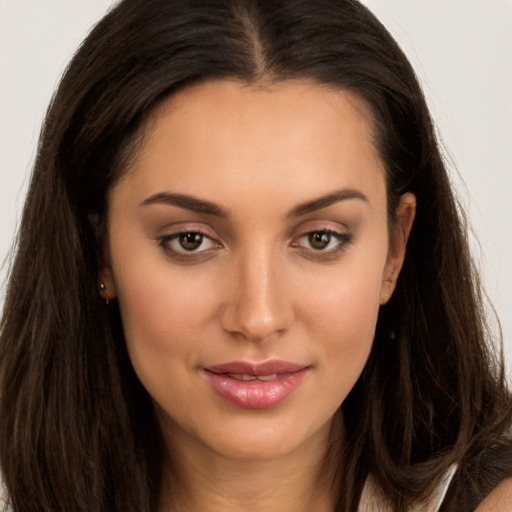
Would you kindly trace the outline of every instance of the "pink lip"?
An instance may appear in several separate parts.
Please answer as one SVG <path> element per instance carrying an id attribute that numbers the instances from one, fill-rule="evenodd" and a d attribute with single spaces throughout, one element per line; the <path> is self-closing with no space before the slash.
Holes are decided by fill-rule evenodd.
<path id="1" fill-rule="evenodd" d="M 254 409 L 260 409 L 272 407 L 280 403 L 298 387 L 310 366 L 283 361 L 272 360 L 260 363 L 253 363 L 242 361 L 235 361 L 205 368 L 205 373 L 216 392 L 230 403 L 243 408 Z M 257 377 L 277 375 L 269 380 L 242 380 L 234 377 L 241 374 Z"/>

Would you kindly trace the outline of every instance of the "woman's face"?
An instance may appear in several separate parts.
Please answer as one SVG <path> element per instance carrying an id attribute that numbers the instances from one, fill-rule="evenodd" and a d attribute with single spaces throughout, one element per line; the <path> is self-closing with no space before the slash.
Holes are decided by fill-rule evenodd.
<path id="1" fill-rule="evenodd" d="M 150 118 L 142 145 L 129 168 L 109 196 L 107 265 L 99 279 L 107 285 L 106 295 L 118 298 L 129 355 L 139 378 L 153 399 L 158 419 L 168 445 L 243 459 L 276 457 L 326 440 L 333 416 L 361 374 L 372 345 L 379 306 L 390 298 L 406 247 L 403 235 L 390 248 L 383 166 L 372 144 L 367 107 L 356 95 L 305 82 L 285 82 L 266 88 L 254 88 L 229 81 L 217 81 L 187 88 L 166 100 Z M 398 211 L 407 235 L 414 213 L 413 196 L 405 195 Z"/>

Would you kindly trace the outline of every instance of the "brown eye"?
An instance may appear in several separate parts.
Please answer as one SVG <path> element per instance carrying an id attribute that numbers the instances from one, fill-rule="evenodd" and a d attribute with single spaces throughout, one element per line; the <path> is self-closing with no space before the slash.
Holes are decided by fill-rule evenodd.
<path id="1" fill-rule="evenodd" d="M 329 244 L 331 240 L 331 236 L 328 232 L 313 232 L 308 234 L 308 240 L 311 247 L 317 250 L 321 250 L 326 248 Z"/>
<path id="2" fill-rule="evenodd" d="M 194 232 L 188 232 L 186 233 L 181 233 L 178 238 L 180 246 L 187 251 L 193 251 L 199 248 L 202 244 L 205 236 L 200 233 Z"/>

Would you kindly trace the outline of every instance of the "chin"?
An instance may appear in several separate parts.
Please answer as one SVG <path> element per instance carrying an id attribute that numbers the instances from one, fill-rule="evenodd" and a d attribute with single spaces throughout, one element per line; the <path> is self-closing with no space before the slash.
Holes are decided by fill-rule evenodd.
<path id="1" fill-rule="evenodd" d="M 309 424 L 303 420 L 303 425 L 298 425 L 296 421 L 288 421 L 282 418 L 272 419 L 264 418 L 254 418 L 250 421 L 239 421 L 219 431 L 211 430 L 203 437 L 203 443 L 217 454 L 230 459 L 249 462 L 267 461 L 291 455 L 297 450 L 309 445 L 311 449 L 318 450 L 326 446 L 330 434 L 332 419 L 328 419 L 325 423 L 319 425 Z"/>

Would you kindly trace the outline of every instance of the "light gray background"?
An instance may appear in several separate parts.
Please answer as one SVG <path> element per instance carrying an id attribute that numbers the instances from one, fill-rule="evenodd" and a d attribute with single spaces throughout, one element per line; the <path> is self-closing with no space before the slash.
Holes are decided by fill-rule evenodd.
<path id="1" fill-rule="evenodd" d="M 484 282 L 502 322 L 509 373 L 512 369 L 512 52 L 512 0 L 363 0 L 377 15 L 397 39 L 411 60 L 421 80 L 445 147 L 453 178 L 480 244 L 472 241 Z M 38 138 L 39 128 L 53 90 L 69 59 L 92 25 L 116 1 L 112 0 L 0 0 L 0 260 L 6 258 L 19 217 Z M 0 277 L 4 281 L 5 265 Z"/>

